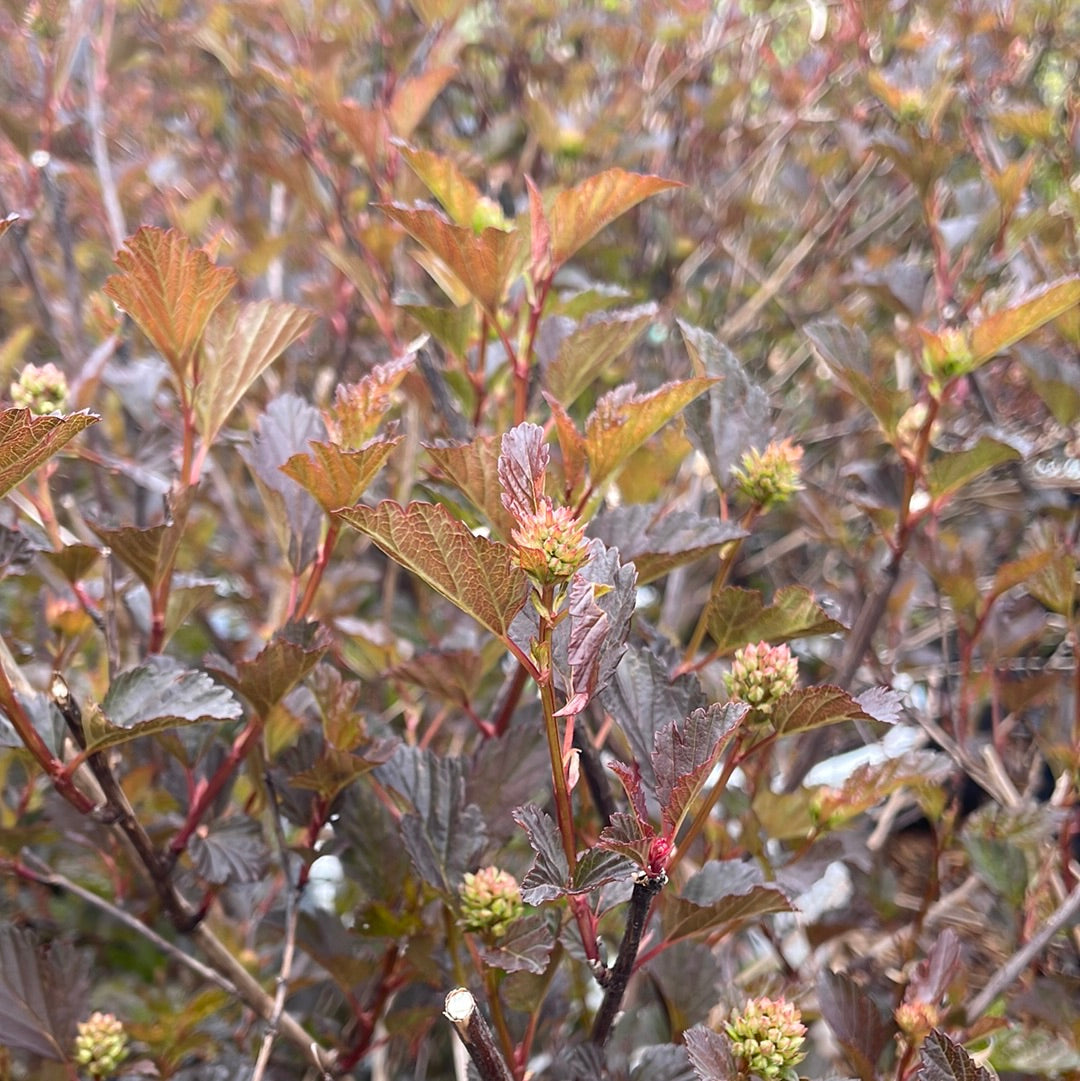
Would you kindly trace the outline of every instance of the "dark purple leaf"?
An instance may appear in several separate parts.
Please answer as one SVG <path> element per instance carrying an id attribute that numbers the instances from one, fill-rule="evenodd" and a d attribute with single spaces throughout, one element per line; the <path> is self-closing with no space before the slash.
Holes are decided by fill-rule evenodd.
<path id="1" fill-rule="evenodd" d="M 960 938 L 952 928 L 944 928 L 927 955 L 916 967 L 905 994 L 905 1001 L 915 1001 L 938 1005 L 949 987 L 956 979 L 960 970 L 962 950 Z"/>
<path id="2" fill-rule="evenodd" d="M 697 709 L 683 720 L 672 723 L 657 732 L 651 760 L 656 781 L 656 794 L 661 806 L 663 835 L 673 838 L 683 818 L 707 781 L 710 773 L 730 743 L 741 721 L 749 711 L 749 706 L 739 701 L 723 704 L 714 704 L 705 709 Z"/>
<path id="3" fill-rule="evenodd" d="M 705 457 L 719 487 L 726 488 L 732 467 L 750 447 L 760 447 L 767 441 L 770 429 L 770 408 L 766 392 L 751 380 L 734 354 L 711 333 L 680 321 L 679 326 L 696 372 L 718 379 L 705 395 L 690 404 L 686 409 L 687 435 Z"/>
<path id="4" fill-rule="evenodd" d="M 0 1046 L 25 1051 L 49 1060 L 69 1061 L 78 1021 L 87 1014 L 87 1001 L 90 990 L 90 960 L 88 955 L 78 954 L 70 945 L 55 942 L 47 949 L 40 947 L 31 933 L 11 925 L 0 926 Z"/>
<path id="5" fill-rule="evenodd" d="M 630 1073 L 630 1081 L 694 1081 L 695 1076 L 685 1047 L 669 1044 L 641 1047 L 635 1051 L 633 1068 Z"/>
<path id="6" fill-rule="evenodd" d="M 629 881 L 638 871 L 638 866 L 625 857 L 603 845 L 598 845 L 585 852 L 578 862 L 574 873 L 572 886 L 567 892 L 575 894 L 589 893 L 613 882 Z"/>
<path id="7" fill-rule="evenodd" d="M 710 905 L 727 897 L 747 895 L 757 887 L 766 884 L 762 872 L 756 864 L 739 860 L 709 860 L 687 881 L 679 896 L 698 905 Z"/>
<path id="8" fill-rule="evenodd" d="M 317 623 L 289 625 L 251 660 L 239 662 L 234 669 L 217 669 L 218 673 L 246 698 L 256 712 L 265 718 L 273 707 L 301 680 L 312 671 L 328 648 L 329 643 L 327 634 Z"/>
<path id="9" fill-rule="evenodd" d="M 919 1053 L 919 1064 L 914 1076 L 915 1081 L 991 1081 L 996 1075 L 986 1068 L 978 1066 L 964 1048 L 952 1040 L 939 1029 L 934 1029 L 925 1039 Z"/>
<path id="10" fill-rule="evenodd" d="M 483 962 L 506 972 L 524 971 L 539 974 L 546 970 L 555 939 L 547 920 L 541 914 L 523 916 L 512 922 L 506 933 L 493 946 L 478 942 L 477 948 Z"/>
<path id="11" fill-rule="evenodd" d="M 539 904 L 556 899 L 565 893 L 569 879 L 569 868 L 556 825 L 549 815 L 532 803 L 516 808 L 513 812 L 513 818 L 526 832 L 531 846 L 536 853 L 536 858 L 521 884 L 522 899 L 529 904 Z"/>
<path id="12" fill-rule="evenodd" d="M 651 847 L 656 836 L 651 827 L 635 815 L 622 812 L 617 812 L 611 816 L 610 823 L 603 829 L 597 842 L 597 846 L 628 858 L 641 868 L 647 867 Z"/>
<path id="13" fill-rule="evenodd" d="M 502 490 L 501 499 L 503 506 L 518 521 L 528 520 L 536 515 L 545 497 L 544 488 L 550 453 L 544 439 L 543 429 L 536 424 L 522 423 L 503 434 L 498 462 L 498 475 Z"/>
<path id="14" fill-rule="evenodd" d="M 672 941 L 701 934 L 728 933 L 747 921 L 761 915 L 792 911 L 791 903 L 779 887 L 768 884 L 754 885 L 744 892 L 730 894 L 708 904 L 701 905 L 683 897 L 666 903 L 663 916 L 666 939 Z"/>
<path id="15" fill-rule="evenodd" d="M 29 541 L 19 530 L 0 525 L 0 580 L 10 575 L 21 575 L 32 562 L 34 550 Z M 87 549 L 97 555 L 95 549 Z M 87 547 L 78 545 L 79 550 Z"/>
<path id="16" fill-rule="evenodd" d="M 731 1050 L 729 1041 L 726 1035 L 700 1025 L 696 1025 L 684 1033 L 684 1041 L 690 1061 L 699 1081 L 735 1081 L 739 1075 Z"/>
<path id="17" fill-rule="evenodd" d="M 870 1081 L 875 1076 L 876 1064 L 896 1029 L 891 1021 L 887 1021 L 868 992 L 843 973 L 835 973 L 826 969 L 821 972 L 817 982 L 818 999 L 822 1015 L 843 1048 L 853 1069 L 863 1081 Z"/>
<path id="18" fill-rule="evenodd" d="M 698 679 L 692 675 L 681 676 L 674 680 L 669 678 L 667 666 L 653 649 L 631 646 L 622 658 L 611 683 L 601 696 L 602 704 L 612 715 L 624 734 L 641 769 L 644 782 L 650 790 L 656 785 L 651 759 L 657 732 L 684 718 L 695 709 L 704 706 L 705 700 Z"/>
<path id="19" fill-rule="evenodd" d="M 257 820 L 238 816 L 213 825 L 205 835 L 197 831 L 192 837 L 188 849 L 197 872 L 208 882 L 219 885 L 257 882 L 265 875 L 269 862 L 269 852 Z"/>

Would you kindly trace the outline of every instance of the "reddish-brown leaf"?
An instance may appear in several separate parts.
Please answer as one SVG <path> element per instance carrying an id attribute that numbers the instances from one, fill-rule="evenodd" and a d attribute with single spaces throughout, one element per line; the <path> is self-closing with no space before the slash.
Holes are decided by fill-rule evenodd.
<path id="1" fill-rule="evenodd" d="M 394 135 L 407 139 L 411 137 L 417 125 L 421 122 L 436 99 L 456 73 L 457 68 L 449 64 L 427 68 L 414 77 L 404 79 L 397 84 L 387 114 L 390 128 Z"/>
<path id="2" fill-rule="evenodd" d="M 438 470 L 439 480 L 443 478 L 459 490 L 486 519 L 500 537 L 508 539 L 515 523 L 513 518 L 502 504 L 502 489 L 498 475 L 499 441 L 495 436 L 483 436 L 470 443 L 457 446 L 425 448 Z"/>
<path id="3" fill-rule="evenodd" d="M 346 449 L 358 449 L 371 438 L 393 405 L 393 393 L 402 381 L 413 363 L 415 353 L 409 352 L 393 360 L 376 366 L 357 383 L 338 385 L 334 405 L 337 441 Z"/>
<path id="4" fill-rule="evenodd" d="M 679 182 L 655 176 L 630 173 L 616 167 L 596 175 L 557 196 L 549 215 L 551 226 L 551 250 L 554 270 L 560 267 L 604 227 L 645 199 L 662 191 L 684 186 Z"/>
<path id="5" fill-rule="evenodd" d="M 481 191 L 465 176 L 451 159 L 427 150 L 417 149 L 399 141 L 395 141 L 403 158 L 438 201 L 450 219 L 457 225 L 472 228 L 477 207 L 483 197 Z"/>
<path id="6" fill-rule="evenodd" d="M 528 581 L 523 571 L 513 563 L 511 550 L 505 545 L 475 535 L 443 507 L 435 504 L 415 502 L 404 507 L 387 499 L 374 507 L 358 506 L 338 511 L 336 517 L 370 537 L 385 553 L 500 638 L 507 639 L 511 621 L 525 604 Z"/>
<path id="7" fill-rule="evenodd" d="M 827 684 L 794 690 L 783 696 L 774 704 L 770 719 L 773 726 L 779 734 L 788 735 L 844 722 L 858 720 L 869 721 L 874 720 L 849 694 L 838 687 Z"/>
<path id="8" fill-rule="evenodd" d="M 135 322 L 162 354 L 180 380 L 185 381 L 196 348 L 210 317 L 234 286 L 237 277 L 232 269 L 216 267 L 205 251 L 194 249 L 178 231 L 144 227 L 126 241 L 126 247 L 114 257 L 121 273 L 110 276 L 103 289 Z"/>
<path id="9" fill-rule="evenodd" d="M 520 234 L 489 227 L 478 234 L 470 228 L 453 224 L 431 206 L 408 207 L 398 204 L 379 204 L 381 209 L 426 249 L 441 260 L 473 298 L 493 317 L 517 262 L 522 243 Z"/>
<path id="10" fill-rule="evenodd" d="M 229 415 L 258 377 L 284 350 L 309 329 L 315 318 L 315 313 L 289 304 L 266 300 L 244 304 L 232 304 L 217 310 L 206 325 L 194 396 L 196 416 L 200 433 L 207 444 L 212 443 Z"/>
<path id="11" fill-rule="evenodd" d="M 101 418 L 85 411 L 64 416 L 50 415 L 35 415 L 29 409 L 0 409 L 0 496 L 7 492 L 60 450 L 79 433 Z"/>
<path id="12" fill-rule="evenodd" d="M 534 517 L 543 501 L 547 466 L 549 462 L 549 450 L 544 440 L 544 431 L 539 425 L 523 422 L 502 435 L 498 465 L 498 476 L 502 492 L 501 499 L 504 507 L 518 521 Z"/>
<path id="13" fill-rule="evenodd" d="M 280 467 L 283 472 L 303 486 L 316 500 L 327 514 L 339 508 L 354 504 L 377 474 L 400 439 L 376 441 L 361 450 L 346 450 L 336 444 L 323 442 L 311 442 L 311 455 L 298 454 L 291 457 Z"/>

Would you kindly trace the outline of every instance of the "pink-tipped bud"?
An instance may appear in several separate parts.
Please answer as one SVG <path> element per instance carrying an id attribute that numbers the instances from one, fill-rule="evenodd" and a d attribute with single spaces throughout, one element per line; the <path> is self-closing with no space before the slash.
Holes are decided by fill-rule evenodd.
<path id="1" fill-rule="evenodd" d="M 747 645 L 735 653 L 731 670 L 724 675 L 725 684 L 732 699 L 745 702 L 765 716 L 770 715 L 776 701 L 795 687 L 798 673 L 798 663 L 786 643 L 774 647 L 765 642 Z"/>
<path id="2" fill-rule="evenodd" d="M 801 1013 L 796 1006 L 781 999 L 775 1001 L 766 997 L 748 1000 L 742 1011 L 734 1010 L 725 1030 L 732 1043 L 732 1051 L 742 1071 L 768 1079 L 792 1079 L 796 1077 L 794 1068 L 806 1055 L 802 1050 L 806 1029 L 801 1022 Z"/>
<path id="3" fill-rule="evenodd" d="M 466 930 L 493 940 L 503 936 L 511 923 L 525 912 L 518 883 L 514 876 L 493 866 L 489 866 L 472 873 L 465 873 L 459 892 L 461 907 L 461 926 Z"/>
<path id="4" fill-rule="evenodd" d="M 554 507 L 549 500 L 543 499 L 533 516 L 520 520 L 517 528 L 512 531 L 512 539 L 517 547 L 516 556 L 521 568 L 540 585 L 550 585 L 566 581 L 589 560 L 589 547 L 584 535 L 584 528 L 569 507 Z"/>

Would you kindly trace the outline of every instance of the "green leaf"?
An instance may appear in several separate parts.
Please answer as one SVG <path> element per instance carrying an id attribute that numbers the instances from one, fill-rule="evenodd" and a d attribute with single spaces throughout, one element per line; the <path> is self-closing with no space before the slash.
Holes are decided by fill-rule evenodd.
<path id="1" fill-rule="evenodd" d="M 127 742 L 138 737 L 199 723 L 232 721 L 242 714 L 241 706 L 229 689 L 217 683 L 206 673 L 183 668 L 160 657 L 120 674 L 113 680 L 102 703 L 90 709 L 83 722 L 88 749 L 96 751 Z"/>
<path id="2" fill-rule="evenodd" d="M 508 546 L 476 536 L 440 506 L 416 501 L 405 507 L 388 499 L 375 507 L 358 506 L 336 512 L 338 518 L 371 538 L 389 556 L 500 638 L 507 640 L 511 620 L 525 604 L 528 585 L 524 572 L 513 563 L 511 550 Z"/>
<path id="3" fill-rule="evenodd" d="M 441 205 L 448 217 L 457 225 L 472 228 L 476 209 L 483 196 L 480 190 L 462 173 L 451 159 L 430 151 L 414 148 L 398 140 L 394 140 L 403 158 Z"/>
<path id="4" fill-rule="evenodd" d="M 656 780 L 656 793 L 661 809 L 663 834 L 669 838 L 676 835 L 684 817 L 708 780 L 710 773 L 732 741 L 740 723 L 748 713 L 749 707 L 740 701 L 723 704 L 712 704 L 706 709 L 697 709 L 683 720 L 661 729 L 657 734 L 651 759 Z"/>
<path id="5" fill-rule="evenodd" d="M 873 719 L 849 693 L 828 684 L 794 690 L 783 696 L 773 705 L 770 720 L 778 734 L 789 735 L 848 721 L 862 720 L 869 721 Z"/>
<path id="6" fill-rule="evenodd" d="M 0 927 L 0 1046 L 29 1053 L 48 1060 L 69 1062 L 77 1029 L 77 1022 L 85 1016 L 90 988 L 90 954 L 77 954 L 70 944 L 57 941 L 46 950 L 40 947 L 31 932 L 9 924 Z"/>
<path id="7" fill-rule="evenodd" d="M 565 407 L 569 407 L 588 387 L 598 375 L 607 370 L 613 362 L 635 343 L 648 325 L 654 321 L 658 310 L 656 304 L 647 304 L 636 308 L 595 318 L 574 330 L 561 342 L 557 354 L 543 372 L 543 383 L 548 392 Z"/>
<path id="8" fill-rule="evenodd" d="M 553 269 L 558 269 L 603 228 L 645 199 L 659 192 L 685 186 L 681 183 L 652 175 L 633 174 L 617 168 L 590 177 L 575 187 L 560 193 L 555 199 L 549 213 Z"/>
<path id="9" fill-rule="evenodd" d="M 636 385 L 630 383 L 603 396 L 587 420 L 585 437 L 591 482 L 595 487 L 608 479 L 647 439 L 678 414 L 694 399 L 706 391 L 716 381 L 710 378 L 697 377 L 688 380 L 666 384 L 651 393 L 635 395 Z"/>
<path id="10" fill-rule="evenodd" d="M 933 1029 L 924 1041 L 919 1053 L 919 1065 L 913 1076 L 915 1081 L 990 1081 L 997 1076 L 985 1068 L 978 1066 L 966 1051 L 939 1029 Z"/>
<path id="11" fill-rule="evenodd" d="M 971 328 L 972 368 L 979 366 L 1055 318 L 1067 312 L 1080 303 L 1080 275 L 1060 279 L 1031 292 L 1023 300 L 984 319 Z"/>
<path id="12" fill-rule="evenodd" d="M 1047 608 L 1064 616 L 1066 620 L 1071 621 L 1077 598 L 1077 583 L 1078 561 L 1070 551 L 1061 550 L 1050 550 L 1051 557 L 1044 568 L 1033 575 L 1030 580 L 1029 589 L 1031 595 Z"/>
<path id="13" fill-rule="evenodd" d="M 940 456 L 930 463 L 927 476 L 927 487 L 932 498 L 938 502 L 955 493 L 976 477 L 1003 462 L 1017 459 L 1021 456 L 1013 447 L 989 438 L 981 438 L 976 445 L 965 451 Z"/>
<path id="14" fill-rule="evenodd" d="M 206 325 L 194 394 L 194 405 L 198 429 L 205 443 L 211 444 L 232 411 L 263 371 L 312 325 L 316 313 L 289 304 L 266 300 L 257 302 L 228 305 L 215 311 Z"/>
<path id="15" fill-rule="evenodd" d="M 441 260 L 490 317 L 494 318 L 511 275 L 516 267 L 523 240 L 518 233 L 488 227 L 477 234 L 470 228 L 452 224 L 433 208 L 421 206 L 412 208 L 397 204 L 376 204 L 426 249 Z"/>
<path id="16" fill-rule="evenodd" d="M 85 411 L 62 416 L 48 415 L 36 415 L 27 409 L 7 408 L 0 410 L 0 496 L 9 491 L 60 450 L 75 436 L 101 418 Z"/>
<path id="17" fill-rule="evenodd" d="M 184 384 L 199 341 L 210 317 L 236 283 L 236 274 L 232 269 L 215 267 L 204 250 L 192 249 L 186 238 L 175 229 L 165 230 L 144 226 L 125 242 L 127 246 L 114 257 L 121 272 L 106 281 L 102 290 L 127 313 L 162 354 L 180 381 Z"/>
<path id="18" fill-rule="evenodd" d="M 374 442 L 359 450 L 346 450 L 334 443 L 311 441 L 312 454 L 291 456 L 280 468 L 287 475 L 303 486 L 315 499 L 327 514 L 354 503 L 377 475 L 400 438 Z"/>
<path id="19" fill-rule="evenodd" d="M 814 600 L 812 592 L 800 586 L 787 586 L 776 592 L 772 605 L 765 607 L 762 593 L 729 586 L 713 594 L 708 605 L 707 626 L 718 652 L 723 655 L 752 642 L 766 641 L 773 645 L 799 638 L 845 630 L 844 626 L 827 615 Z"/>
<path id="20" fill-rule="evenodd" d="M 419 322 L 424 329 L 449 352 L 459 359 L 464 360 L 477 337 L 478 319 L 475 307 L 471 305 L 451 308 L 415 305 L 400 305 L 400 310 L 405 311 Z"/>

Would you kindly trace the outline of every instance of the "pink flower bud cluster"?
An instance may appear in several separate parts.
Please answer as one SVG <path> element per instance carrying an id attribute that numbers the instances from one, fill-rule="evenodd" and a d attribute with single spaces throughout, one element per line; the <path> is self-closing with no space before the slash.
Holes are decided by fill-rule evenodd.
<path id="1" fill-rule="evenodd" d="M 38 415 L 45 415 L 63 411 L 67 404 L 69 389 L 66 378 L 61 370 L 51 362 L 42 366 L 26 365 L 17 381 L 11 384 L 9 393 L 13 405 L 17 408 L 25 408 Z"/>
<path id="2" fill-rule="evenodd" d="M 790 1079 L 796 1076 L 794 1068 L 806 1055 L 801 1049 L 807 1028 L 801 1023 L 801 1013 L 796 1006 L 781 999 L 775 1001 L 767 997 L 748 1000 L 742 1011 L 735 1010 L 725 1028 L 732 1044 L 732 1051 L 742 1071 L 768 1079 Z"/>
<path id="3" fill-rule="evenodd" d="M 517 560 L 524 571 L 541 585 L 550 585 L 567 580 L 589 560 L 589 547 L 584 535 L 584 528 L 569 507 L 555 507 L 547 498 L 540 500 L 535 514 L 528 518 L 521 519 L 511 535 L 517 547 Z"/>
<path id="4" fill-rule="evenodd" d="M 94 1080 L 112 1077 L 128 1052 L 128 1040 L 122 1022 L 110 1013 L 94 1012 L 86 1021 L 78 1023 L 75 1044 L 75 1060 Z"/>
<path id="5" fill-rule="evenodd" d="M 786 643 L 774 647 L 765 642 L 747 645 L 735 653 L 731 670 L 724 675 L 725 684 L 732 699 L 745 702 L 766 716 L 770 715 L 776 701 L 795 687 L 798 673 L 798 663 Z"/>
<path id="6" fill-rule="evenodd" d="M 489 866 L 472 873 L 465 873 L 459 892 L 461 907 L 461 925 L 467 931 L 477 933 L 491 939 L 496 939 L 504 935 L 512 922 L 524 913 L 524 907 L 518 883 L 514 876 L 493 866 Z"/>

